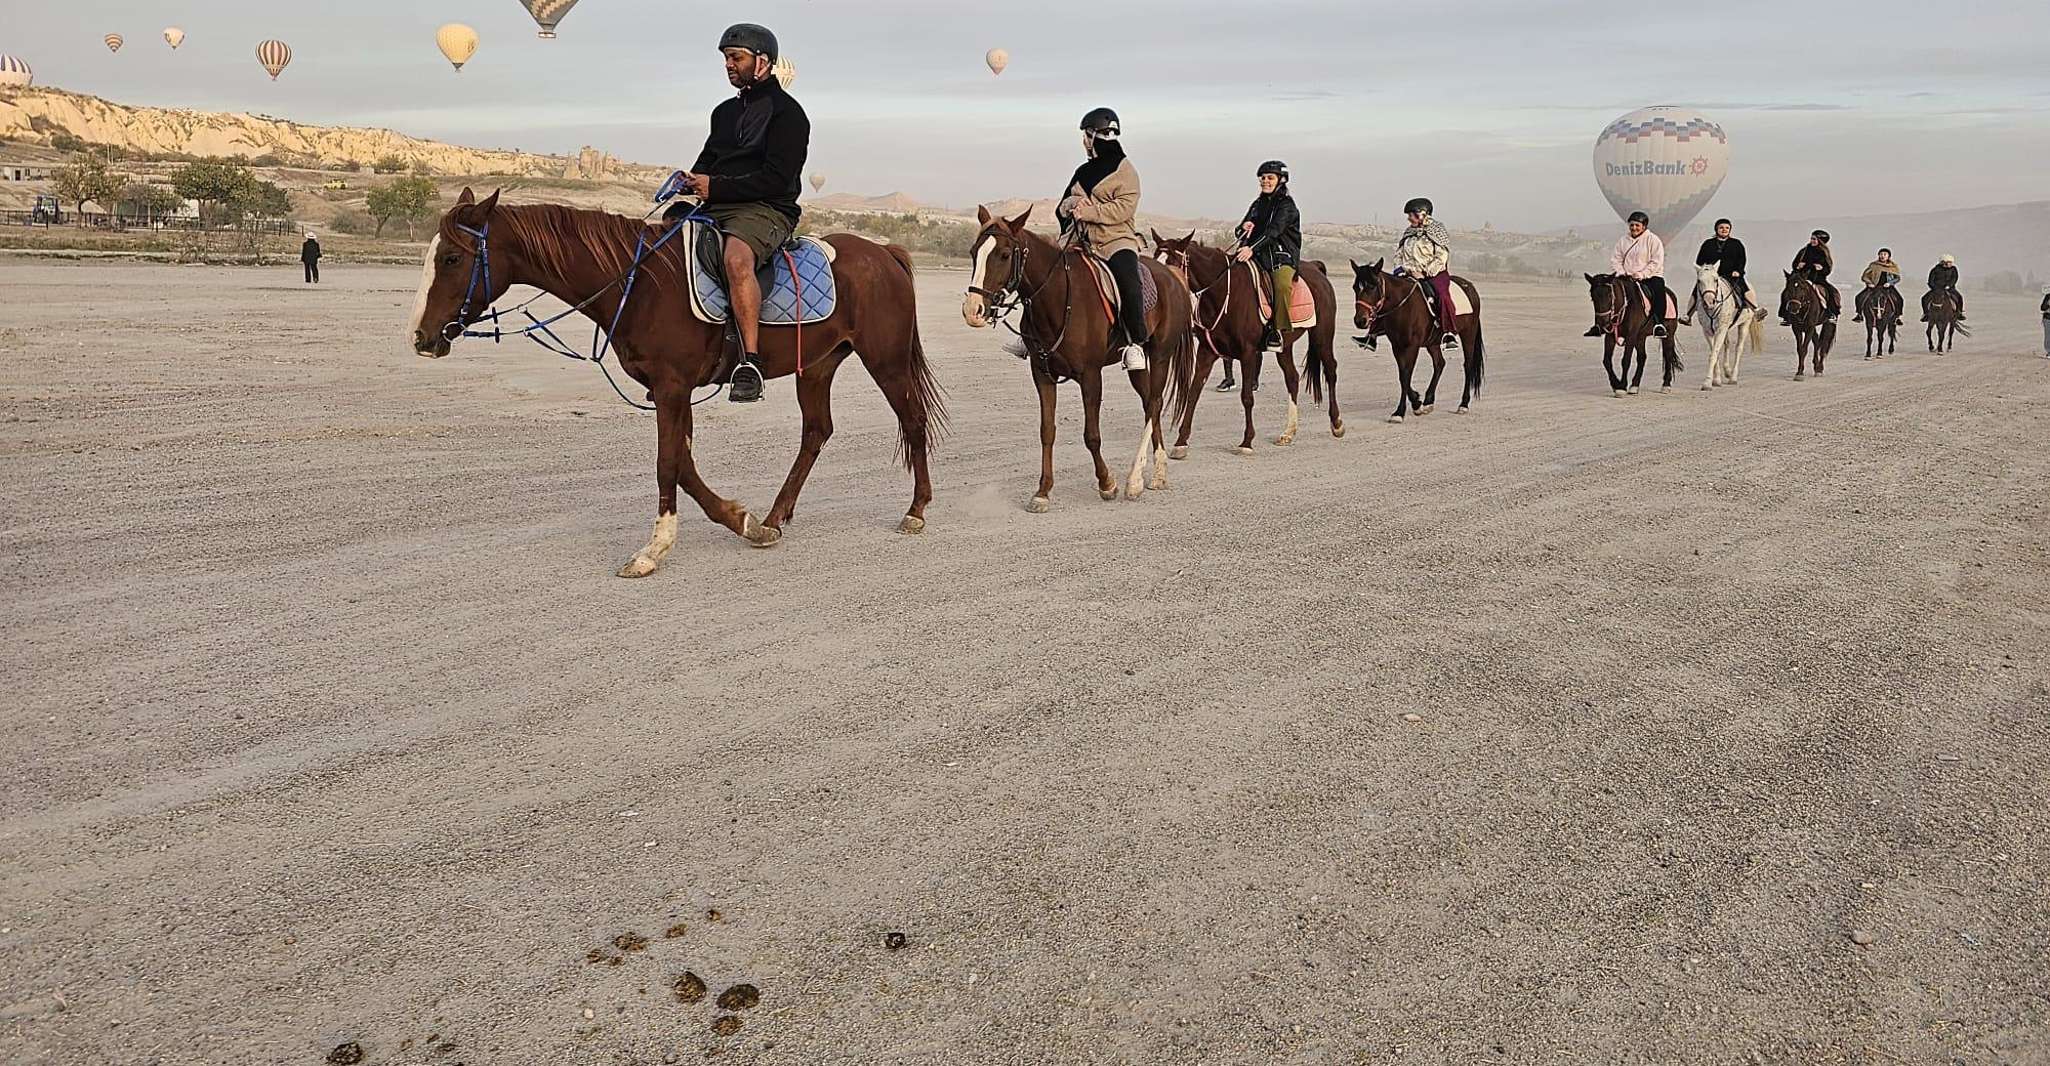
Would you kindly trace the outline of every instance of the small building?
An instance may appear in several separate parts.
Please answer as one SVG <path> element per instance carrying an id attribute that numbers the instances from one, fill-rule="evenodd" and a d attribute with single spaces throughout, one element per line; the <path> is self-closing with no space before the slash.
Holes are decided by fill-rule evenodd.
<path id="1" fill-rule="evenodd" d="M 12 182 L 47 181 L 66 164 L 66 153 L 36 146 L 17 144 L 0 145 L 0 181 Z"/>

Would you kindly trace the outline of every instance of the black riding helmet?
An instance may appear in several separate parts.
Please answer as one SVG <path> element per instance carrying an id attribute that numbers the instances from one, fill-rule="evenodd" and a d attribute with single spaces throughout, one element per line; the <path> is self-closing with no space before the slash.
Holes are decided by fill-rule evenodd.
<path id="1" fill-rule="evenodd" d="M 1650 218 L 1644 211 L 1633 211 L 1628 217 L 1626 222 L 1632 222 L 1641 223 L 1648 228 L 1650 224 Z"/>
<path id="2" fill-rule="evenodd" d="M 1280 160 L 1269 160 L 1260 164 L 1256 172 L 1256 177 L 1271 174 L 1275 175 L 1278 179 L 1284 182 L 1289 181 L 1289 172 L 1286 163 Z"/>
<path id="3" fill-rule="evenodd" d="M 1817 229 L 1811 233 L 1811 237 L 1816 239 L 1825 245 L 1830 241 L 1830 235 L 1826 230 Z"/>
<path id="4" fill-rule="evenodd" d="M 766 57 L 773 63 L 779 58 L 779 43 L 773 32 L 757 24 L 743 23 L 731 26 L 725 30 L 719 41 L 718 50 L 723 51 L 729 48 L 742 48 Z"/>
<path id="5" fill-rule="evenodd" d="M 1098 107 L 1083 115 L 1079 128 L 1092 133 L 1100 139 L 1115 140 L 1121 135 L 1121 123 L 1115 111 L 1106 107 Z"/>
<path id="6" fill-rule="evenodd" d="M 1417 197 L 1410 200 L 1405 204 L 1403 210 L 1405 214 L 1412 213 L 1418 213 L 1426 215 L 1434 214 L 1434 205 L 1430 199 L 1422 197 Z"/>

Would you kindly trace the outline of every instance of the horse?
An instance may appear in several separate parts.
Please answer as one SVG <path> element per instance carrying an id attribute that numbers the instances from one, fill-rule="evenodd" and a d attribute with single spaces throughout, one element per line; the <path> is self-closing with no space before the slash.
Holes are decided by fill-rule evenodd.
<path id="1" fill-rule="evenodd" d="M 1865 357 L 1868 361 L 1877 355 L 1894 354 L 1898 327 L 1904 308 L 1904 296 L 1893 286 L 1866 286 L 1858 295 L 1855 302 L 1857 317 L 1865 323 L 1867 332 Z"/>
<path id="2" fill-rule="evenodd" d="M 1662 324 L 1666 329 L 1662 342 L 1662 392 L 1671 392 L 1675 372 L 1684 368 L 1677 351 L 1675 338 L 1676 318 L 1663 316 L 1667 308 L 1660 308 L 1656 317 L 1648 308 L 1648 301 L 1638 280 L 1624 275 L 1610 274 L 1599 275 L 1583 274 L 1588 283 L 1597 326 L 1604 333 L 1604 365 L 1614 396 L 1619 398 L 1639 393 L 1648 360 L 1648 339 L 1654 326 Z M 1622 372 L 1618 372 L 1614 363 L 1614 355 L 1619 343 L 1623 349 Z M 1631 377 L 1631 356 L 1637 357 L 1635 376 Z"/>
<path id="3" fill-rule="evenodd" d="M 1698 288 L 1702 316 L 1701 328 L 1708 347 L 1708 376 L 1701 388 L 1705 391 L 1724 385 L 1735 386 L 1738 382 L 1741 362 L 1747 344 L 1754 353 L 1761 349 L 1763 338 L 1763 314 L 1757 307 L 1740 305 L 1730 281 L 1719 273 L 1718 263 L 1697 265 Z"/>
<path id="4" fill-rule="evenodd" d="M 1817 283 L 1783 270 L 1786 279 L 1781 302 L 1785 319 L 1795 334 L 1797 345 L 1797 370 L 1794 380 L 1805 380 L 1809 355 L 1812 349 L 1816 377 L 1823 376 L 1825 360 L 1836 336 L 1836 323 L 1828 318 L 1826 299 Z"/>
<path id="5" fill-rule="evenodd" d="M 1365 266 L 1353 262 L 1356 327 L 1365 331 L 1359 343 L 1378 334 L 1390 338 L 1399 381 L 1398 407 L 1387 421 L 1402 424 L 1409 409 L 1421 417 L 1435 410 L 1435 393 L 1445 366 L 1440 318 L 1427 300 L 1429 280 L 1383 270 L 1384 259 Z M 1485 372 L 1485 348 L 1478 292 L 1466 278 L 1455 276 L 1450 280 L 1467 294 L 1473 313 L 1458 316 L 1454 324 L 1464 353 L 1462 398 L 1456 413 L 1467 414 L 1481 390 Z M 1429 351 L 1434 363 L 1432 379 L 1422 396 L 1413 389 L 1412 378 L 1420 347 Z"/>
<path id="6" fill-rule="evenodd" d="M 626 281 L 639 241 L 655 232 L 644 221 L 556 204 L 500 205 L 498 191 L 479 203 L 467 187 L 442 219 L 427 251 L 413 317 L 413 350 L 432 359 L 446 356 L 465 327 L 491 314 L 491 304 L 516 284 L 539 288 L 570 304 L 609 332 L 622 371 L 645 388 L 656 413 L 658 515 L 650 540 L 617 572 L 620 577 L 644 577 L 655 572 L 674 545 L 677 531 L 676 494 L 679 483 L 709 518 L 761 549 L 776 545 L 793 514 L 799 493 L 833 427 L 829 390 L 844 357 L 857 353 L 899 419 L 899 455 L 914 480 L 912 502 L 897 530 L 910 535 L 924 531 L 931 494 L 927 450 L 946 426 L 943 399 L 918 333 L 912 265 L 907 252 L 850 234 L 830 235 L 839 303 L 830 318 L 799 327 L 764 327 L 759 364 L 769 380 L 795 374 L 802 427 L 800 450 L 773 505 L 763 518 L 708 488 L 695 469 L 692 389 L 715 384 L 725 360 L 723 326 L 699 322 L 687 305 L 687 252 L 681 239 L 666 242 L 638 263 L 639 286 Z M 630 301 L 628 288 L 644 295 Z"/>
<path id="7" fill-rule="evenodd" d="M 1194 232 L 1181 239 L 1169 239 L 1152 232 L 1156 257 L 1193 293 L 1193 330 L 1198 343 L 1194 390 L 1183 407 L 1180 432 L 1169 458 L 1186 459 L 1196 406 L 1212 365 L 1220 358 L 1236 359 L 1241 369 L 1241 398 L 1245 414 L 1244 435 L 1235 452 L 1252 455 L 1254 399 L 1266 322 L 1260 311 L 1259 272 L 1251 263 L 1234 263 L 1223 250 L 1194 242 Z M 1328 391 L 1331 434 L 1341 439 L 1345 432 L 1336 392 L 1337 369 L 1333 349 L 1335 333 L 1335 293 L 1322 262 L 1305 261 L 1297 271 L 1311 292 L 1317 315 L 1315 326 L 1289 331 L 1276 355 L 1290 397 L 1285 430 L 1272 441 L 1277 447 L 1290 445 L 1298 433 L 1300 380 L 1292 354 L 1295 341 L 1308 334 L 1307 352 L 1301 378 L 1307 378 L 1312 402 L 1322 401 Z"/>
<path id="8" fill-rule="evenodd" d="M 1116 500 L 1119 489 L 1102 456 L 1099 422 L 1104 368 L 1119 361 L 1107 294 L 1098 291 L 1084 248 L 1060 245 L 1026 228 L 1031 209 L 1007 220 L 978 207 L 978 232 L 968 251 L 973 264 L 962 308 L 963 320 L 972 328 L 993 327 L 1015 309 L 1020 315 L 1019 332 L 1040 402 L 1041 477 L 1026 510 L 1045 514 L 1051 503 L 1057 384 L 1065 379 L 1078 382 L 1084 405 L 1084 442 L 1092 457 L 1101 499 Z M 1166 489 L 1166 449 L 1161 428 L 1166 407 L 1177 404 L 1177 417 L 1185 411 L 1196 383 L 1190 292 L 1158 261 L 1141 258 L 1142 268 L 1153 273 L 1159 300 L 1148 320 L 1147 368 L 1127 372 L 1143 408 L 1143 433 L 1125 485 L 1125 498 L 1137 501 L 1145 489 Z"/>
<path id="9" fill-rule="evenodd" d="M 1958 318 L 1959 312 L 1956 298 L 1948 289 L 1931 289 L 1924 301 L 1927 311 L 1925 338 L 1930 352 L 1943 353 L 1954 349 L 1955 338 L 1961 334 L 1970 337 L 1970 331 Z"/>

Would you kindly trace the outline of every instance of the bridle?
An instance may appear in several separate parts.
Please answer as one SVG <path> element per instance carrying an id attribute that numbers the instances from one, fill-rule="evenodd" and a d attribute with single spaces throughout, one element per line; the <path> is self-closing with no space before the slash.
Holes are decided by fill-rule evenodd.
<path id="1" fill-rule="evenodd" d="M 1204 296 L 1222 281 L 1224 289 L 1217 312 L 1207 324 L 1198 316 L 1192 313 L 1191 325 L 1202 335 L 1203 342 L 1214 352 L 1222 352 L 1214 339 L 1214 331 L 1222 324 L 1230 309 L 1235 264 L 1230 250 L 1225 251 L 1225 264 L 1220 273 L 1201 287 L 1194 286 L 1192 276 L 1192 253 L 1188 244 L 1177 248 L 1163 250 L 1163 264 L 1176 274 L 1190 290 L 1192 310 L 1199 309 Z"/>
<path id="2" fill-rule="evenodd" d="M 1016 235 L 1010 235 L 1011 249 L 1009 253 L 1008 276 L 1004 284 L 993 290 L 972 283 L 967 289 L 967 293 L 982 297 L 988 306 L 987 313 L 991 323 L 1001 325 L 1017 336 L 1037 363 L 1038 370 L 1049 380 L 1057 382 L 1063 379 L 1052 368 L 1052 354 L 1061 347 L 1072 318 L 1074 285 L 1064 285 L 1067 296 L 1058 333 L 1051 344 L 1040 345 L 1009 321 L 1009 314 L 1016 309 L 1022 317 L 1030 314 L 1030 306 L 1052 282 L 1055 273 L 1050 270 L 1046 278 L 1029 293 L 1024 290 L 1030 246 Z M 995 241 L 999 228 L 993 223 L 981 232 L 971 250 L 979 246 L 984 236 Z M 1062 253 L 1060 275 L 1067 277 L 1071 264 L 1067 255 Z"/>
<path id="3" fill-rule="evenodd" d="M 1382 279 L 1381 286 L 1382 298 L 1375 301 L 1368 300 L 1361 290 L 1359 279 L 1355 279 L 1355 305 L 1356 317 L 1365 315 L 1365 336 L 1371 338 L 1374 334 L 1377 319 L 1384 313 L 1393 313 L 1422 291 L 1423 280 L 1403 275 L 1413 284 L 1392 306 L 1388 306 L 1389 273 L 1376 270 Z"/>

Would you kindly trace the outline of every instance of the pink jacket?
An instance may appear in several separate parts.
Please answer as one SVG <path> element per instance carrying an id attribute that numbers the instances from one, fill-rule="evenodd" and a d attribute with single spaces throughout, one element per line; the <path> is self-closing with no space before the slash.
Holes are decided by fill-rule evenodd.
<path id="1" fill-rule="evenodd" d="M 1618 240 L 1611 258 L 1613 273 L 1640 279 L 1664 276 L 1665 250 L 1661 239 L 1648 229 L 1641 237 L 1633 238 L 1626 235 Z"/>

